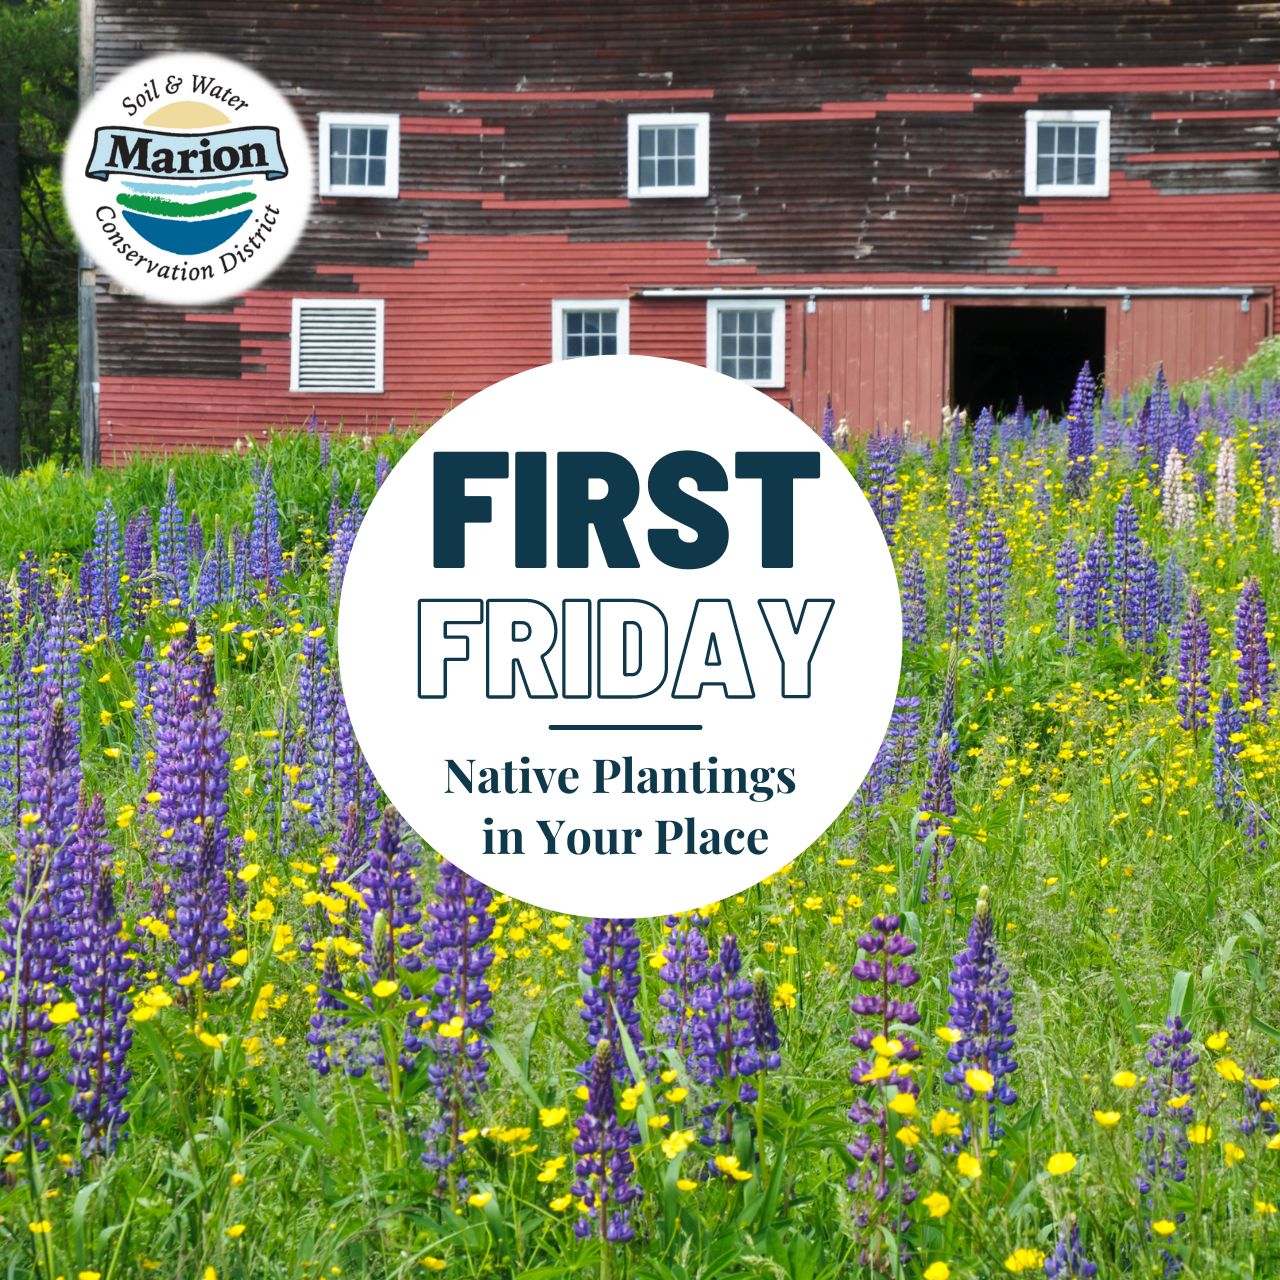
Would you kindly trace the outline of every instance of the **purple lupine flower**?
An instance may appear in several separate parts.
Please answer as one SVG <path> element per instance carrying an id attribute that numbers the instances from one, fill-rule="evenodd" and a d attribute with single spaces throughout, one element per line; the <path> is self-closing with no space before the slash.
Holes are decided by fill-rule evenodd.
<path id="1" fill-rule="evenodd" d="M 943 1076 L 964 1103 L 972 1103 L 976 1096 L 965 1080 L 966 1070 L 979 1069 L 988 1072 L 996 1081 L 989 1097 L 989 1134 L 993 1139 L 1002 1133 L 997 1120 L 997 1106 L 1012 1106 L 1018 1097 L 1009 1080 L 1019 1065 L 1012 1055 L 1016 1025 L 1013 1019 L 1013 996 L 1007 968 L 996 950 L 989 889 L 984 884 L 980 892 L 964 948 L 955 955 L 949 982 L 951 1001 L 949 1008 L 950 1024 L 962 1037 L 948 1049 L 947 1057 L 952 1066 Z"/>
<path id="2" fill-rule="evenodd" d="M 16 630 L 23 630 L 39 611 L 40 599 L 40 577 L 38 561 L 33 551 L 20 552 L 17 574 L 17 594 L 18 612 Z"/>
<path id="3" fill-rule="evenodd" d="M 45 684 L 34 697 L 34 715 L 26 730 L 23 767 L 23 784 L 18 844 L 29 852 L 39 847 L 46 851 L 48 883 L 43 887 L 52 899 L 57 942 L 53 956 L 60 968 L 65 962 L 72 928 L 71 914 L 76 904 L 76 872 L 70 840 L 72 834 L 80 787 L 79 726 L 68 713 L 68 707 L 53 684 Z"/>
<path id="4" fill-rule="evenodd" d="M 144 507 L 129 520 L 126 526 L 124 538 L 123 566 L 127 589 L 128 614 L 133 626 L 141 625 L 151 601 L 151 585 L 153 573 L 151 540 L 152 524 L 150 512 Z"/>
<path id="5" fill-rule="evenodd" d="M 610 1243 L 624 1243 L 634 1238 L 630 1209 L 644 1194 L 634 1180 L 631 1148 L 640 1144 L 639 1132 L 634 1122 L 623 1124 L 618 1119 L 614 1080 L 626 1066 L 617 1064 L 610 1040 L 601 1036 L 587 1065 L 587 1097 L 573 1144 L 576 1179 L 571 1188 L 588 1210 L 575 1219 L 574 1232 L 581 1238 L 597 1237 L 605 1248 Z"/>
<path id="6" fill-rule="evenodd" d="M 1184 1026 L 1180 1017 L 1170 1015 L 1164 1027 L 1152 1034 L 1145 1057 L 1150 1067 L 1145 1096 L 1137 1110 L 1148 1120 L 1143 1136 L 1144 1151 L 1137 1185 L 1143 1196 L 1149 1196 L 1158 1188 L 1186 1181 L 1188 1141 L 1185 1129 L 1194 1121 L 1194 1106 L 1190 1100 L 1196 1089 L 1192 1071 L 1200 1057 L 1190 1049 L 1192 1037 L 1190 1029 Z M 1189 1100 L 1175 1108 L 1169 1106 L 1170 1099 L 1185 1097 Z"/>
<path id="7" fill-rule="evenodd" d="M 339 496 L 340 477 L 336 467 L 331 470 L 330 499 L 327 528 L 328 536 L 331 541 L 336 533 L 343 511 Z"/>
<path id="8" fill-rule="evenodd" d="M 936 751 L 944 736 L 954 739 L 957 733 L 957 716 L 956 705 L 958 674 L 958 651 L 953 649 L 945 675 L 942 696 L 940 700 L 937 718 L 930 741 L 930 751 Z"/>
<path id="9" fill-rule="evenodd" d="M 1089 544 L 1075 582 L 1072 605 L 1076 634 L 1084 640 L 1096 642 L 1102 637 L 1110 621 L 1110 603 L 1108 597 L 1109 554 L 1105 537 L 1099 534 Z"/>
<path id="10" fill-rule="evenodd" d="M 751 1039 L 751 1011 L 752 985 L 742 975 L 742 961 L 736 935 L 725 935 L 722 939 L 717 958 L 708 970 L 707 979 L 696 991 L 690 1071 L 695 1080 L 706 1087 L 741 1077 L 741 1056 Z M 702 1109 L 702 1143 L 706 1146 L 727 1145 L 732 1141 L 735 1108 L 733 1099 L 726 1104 L 718 1100 L 707 1103 Z"/>
<path id="11" fill-rule="evenodd" d="M 279 529 L 279 513 L 270 463 L 259 476 L 254 496 L 252 524 L 249 537 L 248 566 L 250 577 L 270 597 L 283 580 L 284 562 Z"/>
<path id="12" fill-rule="evenodd" d="M 915 760 L 920 734 L 920 698 L 913 696 L 896 698 L 893 712 L 883 740 L 867 776 L 855 797 L 856 803 L 861 807 L 875 809 L 893 797 L 906 783 Z"/>
<path id="13" fill-rule="evenodd" d="M 355 738 L 338 673 L 334 670 L 330 685 L 331 706 L 330 717 L 333 727 L 331 812 L 346 815 L 353 803 L 359 811 L 362 842 L 369 839 L 379 820 L 380 804 L 378 787 L 366 760 Z"/>
<path id="14" fill-rule="evenodd" d="M 1267 1105 L 1269 1101 L 1267 1093 L 1257 1088 L 1252 1082 L 1260 1075 L 1256 1069 L 1251 1068 L 1246 1071 L 1242 1100 L 1244 1112 L 1238 1123 L 1241 1132 L 1248 1136 L 1261 1129 L 1262 1133 L 1270 1137 L 1280 1132 L 1280 1123 L 1273 1106 Z"/>
<path id="15" fill-rule="evenodd" d="M 927 584 L 921 554 L 917 549 L 908 561 L 903 571 L 902 588 L 902 617 L 904 642 L 911 645 L 922 645 L 927 637 Z"/>
<path id="16" fill-rule="evenodd" d="M 1127 441 L 1135 463 L 1140 467 L 1148 460 L 1152 447 L 1149 439 L 1150 397 L 1147 397 L 1132 417 L 1131 428 L 1127 435 Z"/>
<path id="17" fill-rule="evenodd" d="M 1127 645 L 1140 643 L 1142 632 L 1141 597 L 1144 548 L 1138 535 L 1138 516 L 1132 501 L 1131 492 L 1127 488 L 1115 514 L 1112 547 L 1110 589 L 1114 619 Z"/>
<path id="18" fill-rule="evenodd" d="M 901 514 L 902 494 L 897 478 L 898 452 L 895 439 L 877 431 L 867 442 L 865 492 L 888 546 L 894 546 L 897 522 Z"/>
<path id="19" fill-rule="evenodd" d="M 1019 395 L 1016 401 L 1013 416 L 1013 429 L 1016 440 L 1024 441 L 1029 437 L 1030 419 L 1023 397 Z"/>
<path id="20" fill-rule="evenodd" d="M 1076 582 L 1081 569 L 1079 548 L 1074 538 L 1069 536 L 1061 543 L 1055 559 L 1056 603 L 1055 628 L 1057 634 L 1071 646 L 1073 642 L 1076 623 Z"/>
<path id="21" fill-rule="evenodd" d="M 157 571 L 162 599 L 176 601 L 172 607 L 180 614 L 188 609 L 190 563 L 185 518 L 177 498 L 175 474 L 170 472 L 165 500 L 159 515 L 157 541 Z"/>
<path id="22" fill-rule="evenodd" d="M 394 807 L 386 806 L 377 837 L 357 882 L 364 902 L 360 912 L 361 933 L 364 943 L 364 961 L 372 974 L 392 978 L 397 967 L 413 973 L 421 968 L 421 894 L 416 875 L 416 862 L 411 849 L 404 839 L 401 819 Z M 376 953 L 375 916 L 384 915 L 388 929 L 388 952 L 380 965 Z"/>
<path id="23" fill-rule="evenodd" d="M 330 689 L 332 674 L 328 666 L 328 643 L 319 627 L 304 635 L 300 657 L 298 712 L 293 737 L 288 744 L 288 762 L 294 769 L 287 799 L 296 813 L 300 809 L 313 827 L 320 829 L 329 809 L 334 731 L 333 718 L 334 702 Z"/>
<path id="24" fill-rule="evenodd" d="M 1236 647 L 1238 651 L 1239 698 L 1242 707 L 1254 702 L 1254 715 L 1263 719 L 1270 705 L 1274 684 L 1274 674 L 1267 636 L 1269 625 L 1266 606 L 1257 577 L 1245 581 L 1236 610 Z"/>
<path id="25" fill-rule="evenodd" d="M 1150 555 L 1143 544 L 1139 565 L 1139 583 L 1135 596 L 1137 604 L 1137 640 L 1148 654 L 1152 653 L 1156 645 L 1164 619 L 1164 586 L 1160 567 L 1154 556 Z"/>
<path id="26" fill-rule="evenodd" d="M 1174 447 L 1185 457 L 1190 457 L 1195 449 L 1195 442 L 1198 431 L 1198 419 L 1191 409 L 1184 395 L 1180 395 L 1177 407 L 1174 415 L 1173 434 Z"/>
<path id="27" fill-rule="evenodd" d="M 736 935 L 729 934 L 722 937 L 716 960 L 708 967 L 706 978 L 694 992 L 695 1016 L 692 1023 L 691 1071 L 695 1079 L 707 1084 L 736 1077 L 736 1050 L 740 1042 L 738 1025 L 745 1020 L 751 985 L 741 977 L 742 961 Z"/>
<path id="28" fill-rule="evenodd" d="M 69 1026 L 71 1108 L 83 1124 L 81 1150 L 85 1157 L 113 1152 L 129 1113 L 124 1107 L 131 1075 L 126 1059 L 132 1042 L 130 989 L 133 963 L 115 906 L 113 888 L 114 870 L 112 852 L 105 838 L 102 797 L 96 794 L 80 811 L 74 843 L 77 873 L 83 895 L 74 912 L 70 956 L 70 985 L 78 1016 Z"/>
<path id="29" fill-rule="evenodd" d="M 624 1029 L 636 1054 L 642 1055 L 642 1034 L 637 999 L 640 987 L 639 964 L 640 943 L 634 919 L 594 918 L 587 921 L 584 933 L 584 959 L 580 972 L 592 981 L 584 989 L 581 1017 L 586 1024 L 588 1041 L 593 1044 L 605 1038 L 613 1049 L 611 1060 L 621 1082 L 630 1083 L 634 1079 L 625 1051 L 623 1035 Z"/>
<path id="30" fill-rule="evenodd" d="M 48 1086 L 53 1051 L 52 1026 L 46 1007 L 58 979 L 64 952 L 59 934 L 64 910 L 58 900 L 51 855 L 56 844 L 60 846 L 71 817 L 64 793 L 70 765 L 69 739 L 62 700 L 42 700 L 30 729 L 23 797 L 23 811 L 13 883 L 0 935 L 0 1118 L 13 1148 L 48 1145 L 40 1126 L 51 1096 Z"/>
<path id="31" fill-rule="evenodd" d="M 658 1003 L 664 1011 L 658 1020 L 656 1029 L 666 1045 L 688 1060 L 693 1048 L 693 1031 L 699 990 L 708 978 L 710 953 L 702 928 L 702 918 L 694 912 L 684 916 L 670 915 L 664 920 L 668 933 L 662 950 L 663 964 L 658 974 L 665 986 L 658 996 Z"/>
<path id="32" fill-rule="evenodd" d="M 249 596 L 251 579 L 251 541 L 238 527 L 233 528 L 229 541 L 229 558 L 231 562 L 231 600 L 243 600 Z"/>
<path id="33" fill-rule="evenodd" d="M 1005 591 L 1011 568 L 1007 538 L 993 509 L 986 514 L 978 536 L 974 588 L 977 610 L 979 644 L 986 660 L 993 661 L 1001 655 L 1005 641 Z"/>
<path id="34" fill-rule="evenodd" d="M 199 565 L 204 557 L 204 538 L 202 525 L 198 517 L 193 514 L 188 522 L 186 534 L 187 539 L 188 565 Z"/>
<path id="35" fill-rule="evenodd" d="M 123 571 L 123 549 L 118 519 L 109 497 L 95 517 L 93 553 L 97 569 L 94 593 L 90 601 L 90 614 L 97 629 L 110 636 L 118 637 L 121 628 L 120 605 L 120 580 Z"/>
<path id="36" fill-rule="evenodd" d="M 1147 402 L 1146 423 L 1146 435 L 1147 447 L 1143 460 L 1153 464 L 1158 467 L 1174 444 L 1173 416 L 1168 382 L 1161 364 L 1157 369 L 1152 392 Z"/>
<path id="37" fill-rule="evenodd" d="M 1206 382 L 1202 388 L 1201 398 L 1196 413 L 1196 427 L 1208 426 L 1214 416 L 1214 400 L 1209 386 Z"/>
<path id="38" fill-rule="evenodd" d="M 320 801 L 310 813 L 318 828 L 332 796 L 334 729 L 333 717 L 335 701 L 332 688 L 334 673 L 329 666 L 329 642 L 316 626 L 302 638 L 302 669 L 298 686 L 298 723 L 310 757 L 310 794 Z"/>
<path id="39" fill-rule="evenodd" d="M 1092 1280 L 1098 1273 L 1098 1267 L 1088 1259 L 1083 1251 L 1078 1224 L 1074 1214 L 1061 1224 L 1057 1242 L 1053 1252 L 1044 1260 L 1044 1271 L 1049 1280 Z"/>
<path id="40" fill-rule="evenodd" d="M 98 592 L 98 574 L 96 562 L 92 548 L 86 548 L 81 559 L 76 602 L 78 607 L 77 629 L 85 640 L 93 629 L 92 604 L 93 598 Z"/>
<path id="41" fill-rule="evenodd" d="M 494 926 L 491 890 L 474 878 L 442 859 L 423 943 L 423 955 L 436 971 L 431 1012 L 436 1027 L 431 1037 L 428 1076 L 441 1109 L 426 1132 L 423 1160 L 430 1168 L 445 1169 L 456 1161 L 466 1116 L 473 1112 L 486 1085 L 488 1066 L 488 1042 L 485 1036 L 492 1018 L 492 992 L 487 976 L 495 956 L 490 941 Z"/>
<path id="42" fill-rule="evenodd" d="M 0 812 L 6 820 L 17 821 L 22 791 L 23 757 L 24 691 L 31 678 L 27 672 L 24 649 L 20 643 L 14 643 L 9 662 L 0 675 Z"/>
<path id="43" fill-rule="evenodd" d="M 851 1002 L 851 1011 L 865 1022 L 849 1039 L 863 1057 L 853 1065 L 850 1078 L 859 1092 L 847 1115 L 858 1129 L 847 1149 L 859 1168 L 847 1181 L 855 1197 L 855 1224 L 864 1237 L 860 1260 L 873 1268 L 884 1245 L 883 1231 L 898 1237 L 898 1260 L 906 1262 L 910 1255 L 904 1236 L 910 1221 L 903 1211 L 918 1195 L 908 1180 L 919 1170 L 912 1148 L 903 1146 L 899 1157 L 891 1146 L 889 1100 L 899 1091 L 918 1096 L 919 1086 L 909 1066 L 921 1056 L 917 1042 L 900 1028 L 915 1027 L 921 1016 L 906 992 L 921 979 L 910 960 L 917 947 L 903 929 L 899 915 L 876 915 L 868 931 L 857 939 L 860 954 L 853 967 L 853 978 L 866 987 Z M 883 1047 L 897 1047 L 897 1053 L 882 1053 Z"/>
<path id="44" fill-rule="evenodd" d="M 322 973 L 316 996 L 315 1009 L 310 1019 L 306 1039 L 311 1048 L 307 1062 L 320 1076 L 328 1075 L 340 1050 L 343 1029 L 350 1020 L 343 1012 L 347 1006 L 343 997 L 343 986 L 338 964 L 337 949 L 329 938 L 325 943 Z"/>
<path id="45" fill-rule="evenodd" d="M 957 841 L 950 831 L 949 822 L 957 812 L 952 781 L 954 771 L 951 755 L 950 736 L 944 732 L 938 743 L 921 799 L 921 815 L 918 821 L 916 848 L 916 867 L 923 856 L 929 861 L 921 892 L 921 902 L 928 902 L 934 892 L 944 900 L 949 899 L 951 878 L 946 866 Z"/>
<path id="46" fill-rule="evenodd" d="M 174 732 L 173 716 L 180 711 L 176 728 L 177 756 L 157 770 L 157 790 L 161 792 L 162 828 L 174 830 L 167 847 L 175 882 L 175 908 L 171 933 L 177 955 L 170 972 L 176 980 L 195 972 L 208 992 L 217 991 L 226 975 L 225 960 L 230 950 L 230 937 L 225 918 L 229 901 L 227 817 L 230 755 L 226 748 L 227 734 L 218 705 L 214 658 L 209 654 L 197 665 L 181 650 L 175 661 L 172 651 L 162 666 L 163 694 L 158 694 L 157 703 L 165 699 L 166 734 Z"/>
<path id="47" fill-rule="evenodd" d="M 820 435 L 823 444 L 830 448 L 834 448 L 835 442 L 835 418 L 831 396 L 828 392 L 823 413 Z"/>
<path id="48" fill-rule="evenodd" d="M 1066 440 L 1067 462 L 1064 487 L 1068 497 L 1080 500 L 1086 499 L 1091 489 L 1094 443 L 1094 410 L 1095 388 L 1092 372 L 1088 360 L 1081 369 L 1075 384 L 1068 409 Z"/>
<path id="49" fill-rule="evenodd" d="M 1245 717 L 1235 705 L 1228 690 L 1222 692 L 1214 721 L 1213 744 L 1213 773 L 1216 807 L 1223 816 L 1232 819 L 1239 813 L 1241 805 L 1241 789 L 1243 785 L 1243 774 L 1238 758 L 1239 746 L 1232 740 L 1245 731 Z"/>
<path id="50" fill-rule="evenodd" d="M 226 539 L 223 534 L 220 523 L 216 523 L 213 544 L 201 564 L 197 580 L 195 599 L 195 609 L 198 614 L 206 613 L 231 600 L 232 592 L 232 569 Z"/>
<path id="51" fill-rule="evenodd" d="M 333 538 L 329 575 L 331 601 L 335 602 L 339 599 L 343 579 L 357 532 L 363 518 L 363 510 L 358 490 L 353 495 L 350 503 L 339 523 Z"/>
<path id="52" fill-rule="evenodd" d="M 1210 630 L 1202 608 L 1198 590 L 1193 589 L 1180 631 L 1177 705 L 1181 727 L 1197 735 L 1200 729 L 1208 724 L 1210 692 L 1209 685 Z"/>
<path id="53" fill-rule="evenodd" d="M 881 803 L 906 785 L 915 760 L 920 734 L 920 700 L 918 696 L 901 696 L 896 698 L 889 725 L 870 774 L 874 803 Z"/>
<path id="54" fill-rule="evenodd" d="M 974 425 L 973 434 L 973 464 L 975 471 L 988 467 L 991 461 L 995 436 L 995 419 L 990 407 L 983 407 Z"/>
<path id="55" fill-rule="evenodd" d="M 780 1036 L 773 1011 L 771 994 L 764 971 L 758 968 L 753 972 L 747 1029 L 748 1033 L 738 1057 L 738 1071 L 742 1077 L 758 1077 L 781 1068 Z M 744 1078 L 739 1090 L 739 1099 L 744 1103 L 754 1103 L 758 1096 L 758 1084 Z"/>
<path id="56" fill-rule="evenodd" d="M 973 550 L 968 530 L 967 494 L 958 476 L 953 482 L 948 503 L 948 531 L 946 573 L 946 630 L 953 638 L 967 634 L 973 611 Z"/>
<path id="57" fill-rule="evenodd" d="M 948 445 L 948 470 L 954 475 L 960 466 L 961 438 L 965 424 L 965 412 L 961 409 L 952 414 L 944 407 L 942 429 L 943 436 Z"/>
<path id="58" fill-rule="evenodd" d="M 375 489 L 380 489 L 389 475 L 391 469 L 391 465 L 388 459 L 383 455 L 379 453 L 376 460 L 375 467 Z"/>
<path id="59" fill-rule="evenodd" d="M 359 806 L 353 802 L 346 807 L 338 837 L 327 856 L 321 862 L 318 877 L 323 891 L 328 893 L 334 883 L 347 881 L 358 864 L 364 845 L 362 837 L 363 823 Z"/>
<path id="60" fill-rule="evenodd" d="M 47 1086 L 51 1071 L 50 1060 L 54 1052 L 53 1027 L 47 1011 L 48 995 L 58 978 L 58 944 L 47 845 L 37 845 L 19 852 L 9 900 L 0 930 L 0 1057 L 0 1120 L 12 1149 L 48 1145 L 41 1128 L 44 1112 L 52 1097 Z"/>
<path id="61" fill-rule="evenodd" d="M 1104 398 L 1101 416 L 1100 443 L 1102 449 L 1109 454 L 1114 455 L 1120 451 L 1123 441 L 1123 425 L 1121 415 L 1117 413 L 1108 393 Z"/>
<path id="62" fill-rule="evenodd" d="M 30 665 L 45 667 L 38 680 L 46 691 L 51 690 L 67 704 L 68 720 L 74 725 L 78 736 L 79 714 L 84 664 L 82 641 L 75 624 L 75 603 L 67 591 L 45 611 L 45 625 L 41 634 L 32 640 L 40 658 Z"/>

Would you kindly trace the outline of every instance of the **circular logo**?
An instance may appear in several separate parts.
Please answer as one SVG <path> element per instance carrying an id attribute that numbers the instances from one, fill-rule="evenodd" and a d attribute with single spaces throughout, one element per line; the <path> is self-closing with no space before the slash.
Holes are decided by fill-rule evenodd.
<path id="1" fill-rule="evenodd" d="M 390 800 L 433 847 L 479 880 L 544 909 L 593 916 L 637 917 L 690 909 L 747 889 L 803 852 L 842 811 L 870 767 L 891 715 L 902 650 L 896 574 L 875 516 L 847 469 L 793 414 L 755 389 L 694 365 L 631 355 L 568 360 L 505 379 L 455 408 L 413 445 L 382 486 L 359 531 L 345 574 L 338 621 L 342 679 L 357 739 Z"/>
<path id="2" fill-rule="evenodd" d="M 93 261 L 124 288 L 155 301 L 183 305 L 209 304 L 243 293 L 267 277 L 289 254 L 308 220 L 312 184 L 310 147 L 302 124 L 280 93 L 259 75 L 237 62 L 203 52 L 180 52 L 153 57 L 128 68 L 99 90 L 79 115 L 64 152 L 63 181 L 66 206 L 78 238 Z"/>

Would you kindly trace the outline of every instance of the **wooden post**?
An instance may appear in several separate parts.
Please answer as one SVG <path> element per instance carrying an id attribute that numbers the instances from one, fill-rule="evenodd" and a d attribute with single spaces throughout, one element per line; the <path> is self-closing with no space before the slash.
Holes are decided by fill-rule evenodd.
<path id="1" fill-rule="evenodd" d="M 80 396 L 80 434 L 82 464 L 87 471 L 98 464 L 100 456 L 98 401 L 99 382 L 97 348 L 96 301 L 96 268 L 82 248 L 79 253 L 78 288 L 78 349 Z M 94 48 L 95 34 L 95 0 L 79 0 L 79 96 L 82 107 L 93 94 L 95 86 Z"/>

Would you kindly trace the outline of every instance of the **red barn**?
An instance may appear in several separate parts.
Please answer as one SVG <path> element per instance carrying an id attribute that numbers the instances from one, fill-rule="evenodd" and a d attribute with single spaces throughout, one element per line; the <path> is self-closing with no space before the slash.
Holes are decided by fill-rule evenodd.
<path id="1" fill-rule="evenodd" d="M 317 416 L 360 432 L 431 419 L 493 380 L 546 360 L 631 351 L 704 363 L 759 385 L 816 423 L 827 395 L 856 429 L 910 422 L 934 432 L 944 404 L 1061 403 L 1085 357 L 1117 387 L 1149 377 L 1160 360 L 1174 380 L 1240 361 L 1273 329 L 1273 295 L 1280 278 L 1280 33 L 1275 6 L 1225 0 L 1080 0 L 1069 7 L 1032 0 L 805 0 L 770 6 L 739 0 L 640 0 L 560 6 L 537 0 L 245 3 L 198 6 L 176 0 L 95 0 L 93 57 L 99 82 L 150 53 L 193 47 L 249 63 L 290 96 L 315 142 L 318 192 L 310 227 L 286 267 L 236 302 L 183 314 L 97 284 L 101 455 L 214 442 Z"/>

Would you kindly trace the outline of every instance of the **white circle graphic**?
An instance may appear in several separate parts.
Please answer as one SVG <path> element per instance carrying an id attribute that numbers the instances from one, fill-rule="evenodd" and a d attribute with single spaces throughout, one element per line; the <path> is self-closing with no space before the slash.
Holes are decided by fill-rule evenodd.
<path id="1" fill-rule="evenodd" d="M 691 364 L 628 355 L 569 360 L 512 376 L 469 399 L 428 430 L 392 471 L 365 516 L 346 570 L 339 617 L 340 674 L 357 738 L 380 784 L 410 824 L 440 853 L 492 887 L 548 910 L 591 916 L 641 917 L 691 909 L 747 889 L 801 854 L 842 811 L 870 767 L 891 713 L 899 676 L 901 624 L 895 571 L 876 518 L 842 461 L 788 410 L 753 388 Z"/>
<path id="2" fill-rule="evenodd" d="M 78 240 L 97 266 L 126 290 L 158 302 L 188 306 L 215 303 L 242 294 L 264 280 L 287 258 L 308 222 L 312 188 L 311 146 L 300 120 L 280 92 L 256 72 L 233 60 L 203 52 L 183 51 L 151 57 L 124 70 L 97 91 L 79 115 L 69 137 L 63 160 L 64 201 Z"/>

